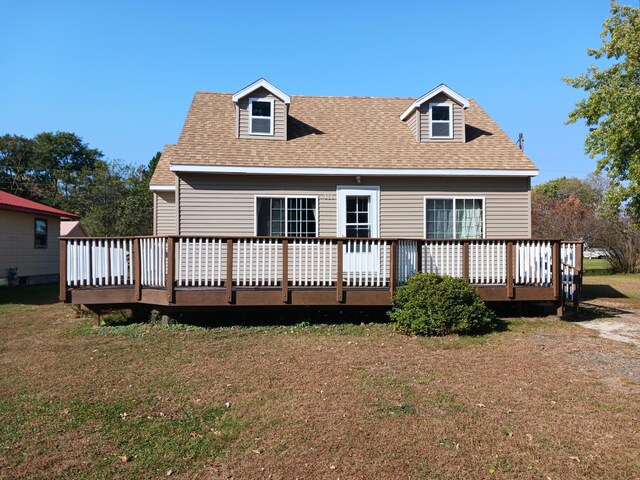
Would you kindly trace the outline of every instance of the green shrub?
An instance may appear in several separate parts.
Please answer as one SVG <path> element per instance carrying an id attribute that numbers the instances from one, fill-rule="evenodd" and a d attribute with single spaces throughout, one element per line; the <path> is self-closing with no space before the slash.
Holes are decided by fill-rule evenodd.
<path id="1" fill-rule="evenodd" d="M 491 330 L 496 324 L 496 318 L 494 312 L 488 308 L 481 299 L 477 290 L 462 279 L 429 273 L 419 273 L 411 278 L 394 293 L 393 300 L 393 308 L 389 313 L 390 318 L 395 322 L 396 329 L 408 334 L 438 336 L 452 333 L 467 334 Z"/>

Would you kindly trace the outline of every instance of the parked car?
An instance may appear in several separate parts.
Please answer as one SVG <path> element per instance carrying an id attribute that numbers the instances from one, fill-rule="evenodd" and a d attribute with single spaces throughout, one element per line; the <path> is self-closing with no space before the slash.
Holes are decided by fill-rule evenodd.
<path id="1" fill-rule="evenodd" d="M 606 257 L 608 253 L 606 249 L 600 248 L 587 248 L 584 252 L 584 257 L 590 259 L 597 259 Z"/>

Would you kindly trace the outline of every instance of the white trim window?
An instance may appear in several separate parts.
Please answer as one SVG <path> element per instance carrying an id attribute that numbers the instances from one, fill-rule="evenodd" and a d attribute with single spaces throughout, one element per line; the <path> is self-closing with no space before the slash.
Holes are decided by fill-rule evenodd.
<path id="1" fill-rule="evenodd" d="M 317 197 L 256 196 L 255 207 L 255 231 L 257 236 L 278 236 L 301 237 L 317 237 L 318 225 Z"/>
<path id="2" fill-rule="evenodd" d="M 430 103 L 429 106 L 430 134 L 430 138 L 438 139 L 440 138 L 445 139 L 449 139 L 453 137 L 453 130 L 452 105 L 449 103 Z"/>
<path id="3" fill-rule="evenodd" d="M 438 239 L 461 238 L 484 238 L 485 226 L 484 198 L 472 197 L 425 197 L 425 237 Z"/>
<path id="4" fill-rule="evenodd" d="M 253 135 L 273 135 L 274 111 L 274 99 L 270 98 L 249 98 L 249 133 Z"/>

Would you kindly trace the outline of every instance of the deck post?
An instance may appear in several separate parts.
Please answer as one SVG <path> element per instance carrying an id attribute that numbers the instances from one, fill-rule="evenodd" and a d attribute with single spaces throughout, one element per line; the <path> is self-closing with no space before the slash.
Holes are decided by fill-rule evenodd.
<path id="1" fill-rule="evenodd" d="M 337 267 L 336 278 L 336 298 L 337 302 L 342 303 L 344 302 L 343 287 L 343 240 L 337 240 L 337 262 L 336 269 Z"/>
<path id="2" fill-rule="evenodd" d="M 289 251 L 288 246 L 288 240 L 283 240 L 282 245 L 282 301 L 284 303 L 288 303 L 289 299 L 288 276 L 289 263 L 288 254 Z"/>
<path id="3" fill-rule="evenodd" d="M 416 273 L 420 273 L 423 271 L 422 252 L 423 241 L 420 239 L 417 240 L 416 262 Z"/>
<path id="4" fill-rule="evenodd" d="M 166 277 L 167 301 L 170 303 L 174 303 L 175 299 L 174 294 L 175 285 L 174 287 L 175 271 L 175 238 L 170 236 L 167 240 L 167 270 Z"/>
<path id="5" fill-rule="evenodd" d="M 226 297 L 228 303 L 233 303 L 233 239 L 227 239 L 227 246 L 226 279 L 225 283 L 226 289 Z"/>
<path id="6" fill-rule="evenodd" d="M 563 286 L 561 265 L 562 261 L 561 252 L 561 242 L 557 240 L 553 242 L 552 249 L 552 268 L 554 287 L 554 295 L 557 305 L 557 316 L 562 318 L 564 314 L 564 301 Z"/>
<path id="7" fill-rule="evenodd" d="M 390 257 L 391 255 L 390 262 L 390 294 L 393 295 L 397 288 L 397 274 L 398 252 L 398 240 L 392 240 L 391 242 Z"/>
<path id="8" fill-rule="evenodd" d="M 136 237 L 133 242 L 133 271 L 134 279 L 135 299 L 140 302 L 141 296 L 141 292 L 142 288 L 141 281 L 141 259 L 140 238 Z"/>
<path id="9" fill-rule="evenodd" d="M 574 311 L 577 315 L 579 313 L 580 293 L 581 293 L 583 273 L 583 243 L 579 241 L 576 245 L 576 259 L 577 275 L 574 276 L 574 284 L 576 285 L 574 293 L 573 306 Z"/>
<path id="10" fill-rule="evenodd" d="M 506 244 L 506 279 L 507 297 L 511 299 L 515 298 L 515 286 L 514 277 L 515 267 L 514 263 L 515 245 L 513 241 L 508 241 Z"/>
<path id="11" fill-rule="evenodd" d="M 67 302 L 67 285 L 66 287 L 67 279 L 67 241 L 64 239 L 60 239 L 59 254 L 59 300 L 63 302 Z"/>
<path id="12" fill-rule="evenodd" d="M 462 268 L 462 276 L 469 284 L 470 280 L 470 241 L 466 240 L 462 244 L 463 248 L 462 263 L 463 261 Z"/>

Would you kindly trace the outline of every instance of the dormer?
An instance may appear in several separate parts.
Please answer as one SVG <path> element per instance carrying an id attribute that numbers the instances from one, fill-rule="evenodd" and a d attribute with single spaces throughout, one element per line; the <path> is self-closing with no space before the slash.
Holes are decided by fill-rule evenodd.
<path id="1" fill-rule="evenodd" d="M 465 142 L 465 111 L 469 106 L 469 101 L 445 85 L 441 84 L 415 101 L 401 114 L 400 119 L 408 124 L 417 141 L 421 143 L 438 142 Z"/>
<path id="2" fill-rule="evenodd" d="M 233 95 L 232 99 L 236 106 L 236 138 L 247 139 L 287 140 L 287 120 L 290 97 L 264 79 L 260 79 Z"/>

